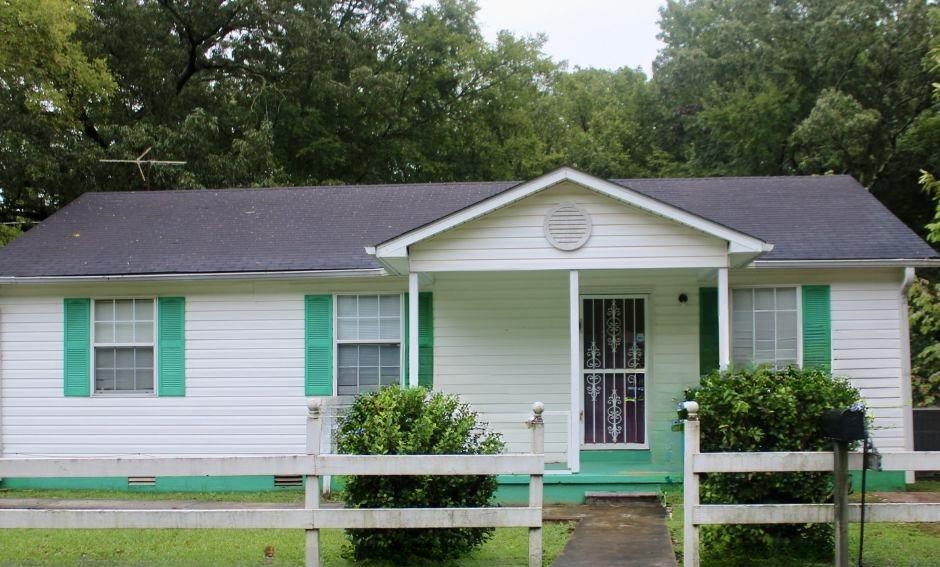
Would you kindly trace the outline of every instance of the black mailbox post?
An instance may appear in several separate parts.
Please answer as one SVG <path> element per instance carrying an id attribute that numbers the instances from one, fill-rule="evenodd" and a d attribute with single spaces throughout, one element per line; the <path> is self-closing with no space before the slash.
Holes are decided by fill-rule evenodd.
<path id="1" fill-rule="evenodd" d="M 848 442 L 862 440 L 867 437 L 864 410 L 859 408 L 840 409 L 828 410 L 822 413 L 822 431 L 826 438 L 841 442 Z"/>

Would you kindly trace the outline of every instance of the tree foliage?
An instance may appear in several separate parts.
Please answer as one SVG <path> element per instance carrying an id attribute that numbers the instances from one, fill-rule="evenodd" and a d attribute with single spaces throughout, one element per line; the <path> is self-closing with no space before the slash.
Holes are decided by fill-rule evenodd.
<path id="1" fill-rule="evenodd" d="M 481 32 L 473 0 L 444 0 L 420 4 L 393 0 L 0 0 L 0 222 L 32 225 L 86 191 L 392 182 L 525 179 L 566 164 L 606 178 L 632 177 L 851 173 L 909 226 L 924 236 L 935 209 L 931 192 L 918 189 L 918 171 L 940 172 L 940 104 L 931 94 L 939 73 L 929 49 L 940 41 L 940 7 L 927 0 L 670 0 L 661 11 L 661 49 L 649 78 L 638 70 L 567 69 L 542 53 L 543 37 L 520 37 L 504 31 L 488 43 Z M 938 334 L 927 327 L 930 294 L 920 294 L 913 313 L 915 353 L 937 343 Z M 131 159 L 149 148 L 148 157 L 187 161 L 184 167 L 154 167 L 145 182 L 133 165 L 102 163 L 103 158 Z M 940 371 L 925 355 L 914 362 L 919 376 L 931 376 Z"/>

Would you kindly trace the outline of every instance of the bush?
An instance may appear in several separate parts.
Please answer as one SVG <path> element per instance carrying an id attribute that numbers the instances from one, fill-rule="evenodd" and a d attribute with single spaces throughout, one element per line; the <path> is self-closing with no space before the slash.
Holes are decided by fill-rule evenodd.
<path id="1" fill-rule="evenodd" d="M 375 393 L 360 396 L 341 423 L 337 438 L 339 452 L 349 454 L 497 454 L 504 446 L 498 434 L 487 431 L 474 412 L 456 397 L 419 388 L 407 389 L 389 387 Z M 489 504 L 497 488 L 496 476 L 362 476 L 349 478 L 345 490 L 345 505 L 357 508 L 481 507 Z M 417 559 L 438 562 L 461 557 L 488 540 L 493 534 L 493 528 L 454 528 L 456 529 L 346 530 L 356 560 L 385 559 L 400 564 L 413 564 Z"/>
<path id="2" fill-rule="evenodd" d="M 848 407 L 860 402 L 859 392 L 844 379 L 835 379 L 821 371 L 792 368 L 776 371 L 766 366 L 711 374 L 702 378 L 701 385 L 686 392 L 686 400 L 696 400 L 700 404 L 701 448 L 702 452 L 801 451 L 832 450 L 832 442 L 822 437 L 820 416 L 824 410 Z M 830 558 L 833 552 L 833 527 L 829 524 L 720 526 L 702 532 L 703 547 L 708 554 L 720 554 L 723 564 L 732 565 L 735 557 L 747 559 L 756 555 L 783 553 L 821 559 Z M 709 504 L 752 503 L 830 503 L 832 490 L 831 473 L 745 473 L 706 475 L 701 486 L 701 502 Z"/>

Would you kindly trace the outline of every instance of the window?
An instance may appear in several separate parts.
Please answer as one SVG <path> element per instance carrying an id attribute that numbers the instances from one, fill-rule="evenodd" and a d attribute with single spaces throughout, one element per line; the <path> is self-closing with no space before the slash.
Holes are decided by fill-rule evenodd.
<path id="1" fill-rule="evenodd" d="M 760 365 L 769 364 L 779 369 L 798 364 L 799 326 L 798 296 L 796 287 L 780 287 L 778 288 L 745 288 L 732 290 L 732 354 L 734 365 Z"/>
<path id="2" fill-rule="evenodd" d="M 400 383 L 402 361 L 401 352 L 402 323 L 401 318 L 402 304 L 401 295 L 337 295 L 336 321 L 337 375 L 337 395 L 349 395 L 378 390 L 381 386 Z"/>
<path id="3" fill-rule="evenodd" d="M 110 299 L 106 300 L 94 300 L 93 311 L 94 390 L 96 394 L 119 393 L 154 393 L 154 299 Z"/>

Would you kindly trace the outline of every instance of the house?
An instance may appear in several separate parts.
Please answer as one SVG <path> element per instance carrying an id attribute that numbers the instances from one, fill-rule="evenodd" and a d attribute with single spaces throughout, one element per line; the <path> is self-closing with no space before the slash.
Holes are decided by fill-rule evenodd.
<path id="1" fill-rule="evenodd" d="M 0 251 L 0 446 L 5 456 L 303 453 L 306 397 L 326 397 L 334 404 L 382 384 L 424 385 L 460 395 L 506 436 L 510 452 L 528 448 L 523 421 L 533 400 L 546 403 L 547 498 L 579 500 L 587 490 L 621 490 L 681 480 L 682 435 L 672 430 L 677 400 L 706 371 L 731 364 L 802 364 L 848 377 L 860 388 L 874 417 L 874 442 L 881 452 L 913 448 L 906 290 L 916 267 L 939 265 L 936 253 L 849 176 L 603 180 L 565 167 L 530 181 L 232 190 L 87 193 Z M 271 488 L 273 478 L 187 478 L 47 480 L 3 479 L 7 487 L 152 485 L 155 490 Z M 526 487 L 507 477 L 502 488 L 509 499 Z M 882 476 L 884 485 L 903 483 L 904 477 Z"/>

